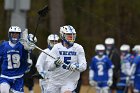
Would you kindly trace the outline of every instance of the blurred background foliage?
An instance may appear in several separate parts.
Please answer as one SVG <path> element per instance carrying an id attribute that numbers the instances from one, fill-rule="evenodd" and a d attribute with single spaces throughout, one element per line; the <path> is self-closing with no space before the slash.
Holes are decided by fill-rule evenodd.
<path id="1" fill-rule="evenodd" d="M 83 46 L 85 50 L 87 61 L 89 63 L 92 56 L 95 54 L 94 49 L 95 45 L 99 43 L 104 43 L 104 39 L 107 37 L 111 37 L 115 38 L 116 42 L 116 46 L 119 48 L 120 45 L 124 43 L 130 44 L 132 48 L 135 44 L 140 44 L 139 36 L 140 34 L 140 0 L 56 0 L 48 0 L 50 1 L 44 0 L 32 0 L 31 3 L 31 8 L 29 12 L 28 10 L 27 23 L 27 27 L 29 30 L 29 32 L 33 33 L 35 29 L 37 18 L 38 17 L 37 12 L 40 8 L 47 4 L 48 4 L 49 7 L 50 2 L 52 7 L 50 11 L 54 9 L 58 13 L 56 14 L 51 13 L 54 15 L 58 15 L 62 13 L 63 13 L 62 19 L 62 22 L 58 22 L 58 24 L 62 25 L 66 25 L 70 24 L 71 25 L 76 29 L 77 33 L 77 37 L 76 42 L 77 42 Z M 38 46 L 44 49 L 47 45 L 47 36 L 51 33 L 52 33 L 50 26 L 51 18 L 52 15 L 48 14 L 45 18 L 42 18 L 39 26 L 37 34 L 38 42 Z M 7 39 L 7 32 L 10 24 L 10 12 L 4 10 L 4 1 L 0 0 L 0 40 Z M 84 84 L 87 84 L 88 78 L 88 70 L 83 73 Z M 52 32 L 59 34 L 59 27 L 58 30 Z M 60 8 L 63 8 L 60 10 L 64 10 L 61 12 L 59 12 Z M 63 5 L 62 7 L 58 7 L 59 5 Z M 55 20 L 54 18 L 54 21 L 58 19 L 57 16 Z"/>

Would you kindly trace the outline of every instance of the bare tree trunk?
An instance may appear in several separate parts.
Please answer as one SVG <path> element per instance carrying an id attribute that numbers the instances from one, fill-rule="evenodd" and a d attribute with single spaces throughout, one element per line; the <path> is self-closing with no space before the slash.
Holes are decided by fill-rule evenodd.
<path id="1" fill-rule="evenodd" d="M 50 14 L 50 29 L 52 33 L 57 33 L 58 35 L 60 26 L 64 25 L 64 15 L 63 4 L 63 0 L 57 0 L 57 3 L 56 0 L 49 0 Z"/>

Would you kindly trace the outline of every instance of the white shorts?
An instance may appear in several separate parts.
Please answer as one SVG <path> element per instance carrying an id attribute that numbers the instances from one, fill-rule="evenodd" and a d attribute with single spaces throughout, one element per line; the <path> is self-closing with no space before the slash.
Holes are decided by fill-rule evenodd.
<path id="1" fill-rule="evenodd" d="M 47 89 L 47 93 L 64 93 L 64 92 L 69 90 L 70 91 L 74 91 L 76 89 L 77 83 L 78 82 L 72 82 L 68 81 L 62 84 L 57 84 L 54 82 L 49 82 Z"/>
<path id="2" fill-rule="evenodd" d="M 41 89 L 41 93 L 47 93 L 47 91 L 48 79 L 41 79 L 40 78 L 39 83 Z"/>

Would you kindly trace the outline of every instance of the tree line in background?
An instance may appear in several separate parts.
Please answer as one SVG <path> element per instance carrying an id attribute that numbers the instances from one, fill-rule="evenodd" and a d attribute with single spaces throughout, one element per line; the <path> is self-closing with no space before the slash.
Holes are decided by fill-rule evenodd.
<path id="1" fill-rule="evenodd" d="M 58 35 L 59 33 L 59 26 L 66 24 L 68 25 L 69 24 L 73 26 L 76 30 L 77 34 L 77 38 L 76 42 L 80 43 L 84 48 L 86 54 L 87 62 L 90 62 L 91 57 L 95 54 L 94 48 L 96 44 L 100 43 L 104 43 L 104 39 L 107 37 L 111 37 L 115 38 L 117 47 L 124 43 L 130 44 L 133 48 L 133 45 L 138 44 L 140 43 L 139 39 L 140 29 L 140 0 L 61 0 L 57 1 L 57 5 L 55 0 L 48 0 L 50 1 L 45 0 L 39 1 L 41 0 L 32 0 L 31 7 L 31 9 L 28 13 L 27 22 L 27 26 L 29 30 L 30 34 L 34 32 L 37 19 L 37 11 L 46 4 L 51 5 L 50 9 L 51 13 L 52 14 L 48 14 L 45 18 L 42 18 L 39 27 L 37 34 L 38 41 L 38 45 L 42 48 L 46 48 L 47 44 L 47 36 L 51 33 L 52 27 Z M 4 0 L 1 0 L 0 3 L 0 33 L 0 40 L 5 39 L 7 39 L 7 33 L 10 23 L 10 12 L 5 11 L 4 8 Z M 88 75 L 88 70 L 87 70 L 84 75 L 85 83 L 86 83 Z M 53 12 L 57 13 L 61 19 L 55 18 L 54 20 L 54 17 Z M 55 22 L 56 20 L 57 24 L 51 24 Z M 57 29 L 56 27 L 55 29 L 56 25 L 58 26 Z M 54 22 L 50 21 L 53 20 Z"/>

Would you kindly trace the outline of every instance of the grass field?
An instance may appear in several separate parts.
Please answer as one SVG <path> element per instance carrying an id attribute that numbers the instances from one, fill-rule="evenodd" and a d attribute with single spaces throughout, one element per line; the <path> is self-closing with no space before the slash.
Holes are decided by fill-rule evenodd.
<path id="1" fill-rule="evenodd" d="M 80 93 L 96 93 L 94 88 L 93 88 L 89 86 L 81 86 L 81 88 Z M 40 88 L 37 82 L 34 87 L 34 93 L 42 93 L 40 92 Z M 25 93 L 29 93 L 26 87 L 25 89 Z M 129 91 L 129 93 L 130 93 L 130 92 Z"/>
<path id="2" fill-rule="evenodd" d="M 95 93 L 94 89 L 89 86 L 82 86 L 80 92 L 81 93 Z M 40 88 L 38 84 L 36 83 L 34 87 L 34 93 L 41 93 L 40 90 Z M 25 88 L 25 93 L 29 93 L 26 87 Z"/>

